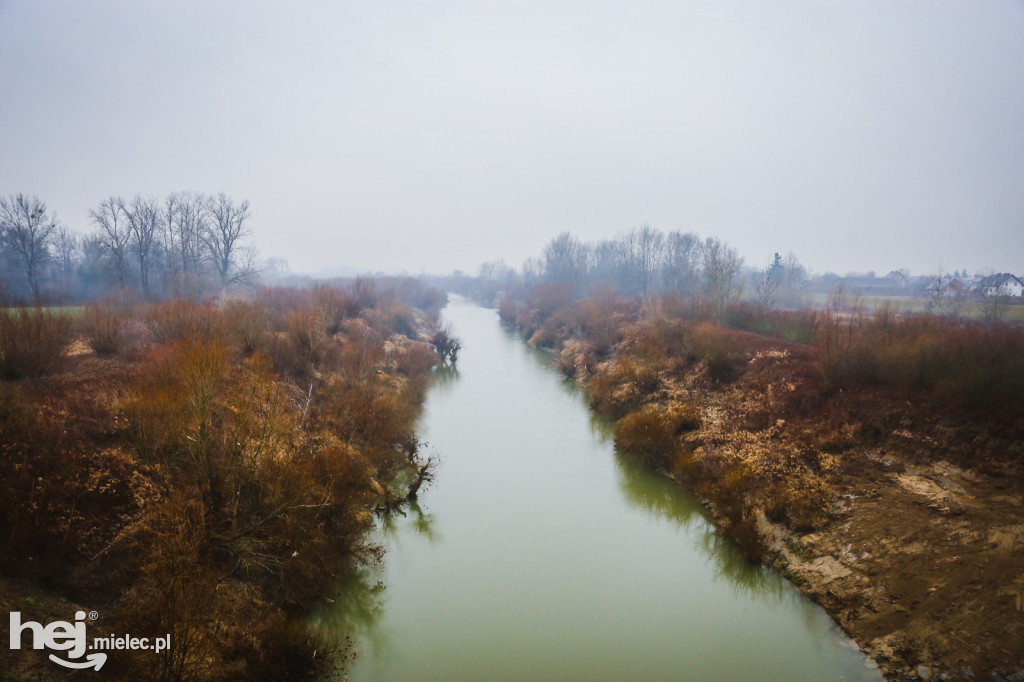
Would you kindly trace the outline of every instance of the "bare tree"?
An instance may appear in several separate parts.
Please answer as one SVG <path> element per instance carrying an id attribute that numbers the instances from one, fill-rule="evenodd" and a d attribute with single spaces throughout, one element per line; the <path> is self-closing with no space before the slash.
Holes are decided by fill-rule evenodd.
<path id="1" fill-rule="evenodd" d="M 579 283 L 585 271 L 585 250 L 583 245 L 568 232 L 562 232 L 548 243 L 544 250 L 543 256 L 545 277 L 548 281 L 567 284 Z"/>
<path id="2" fill-rule="evenodd" d="M 720 319 L 730 301 L 739 296 L 741 292 L 741 283 L 740 274 L 743 262 L 737 251 L 718 239 L 709 237 L 704 243 L 703 250 L 704 279 L 705 293 L 714 304 L 717 317 Z"/>
<path id="3" fill-rule="evenodd" d="M 99 242 L 104 252 L 112 261 L 117 275 L 118 285 L 123 290 L 125 286 L 126 264 L 129 243 L 131 236 L 125 211 L 125 201 L 119 197 L 110 197 L 101 203 L 97 210 L 90 210 L 89 214 L 92 220 L 99 228 Z"/>
<path id="4" fill-rule="evenodd" d="M 80 240 L 79 236 L 67 229 L 64 225 L 60 225 L 53 236 L 52 242 L 54 247 L 57 264 L 63 274 L 68 274 L 73 270 L 79 251 L 79 246 Z"/>
<path id="5" fill-rule="evenodd" d="M 664 235 L 659 231 L 645 224 L 626 234 L 622 240 L 625 246 L 625 252 L 627 259 L 627 289 L 634 293 L 644 295 L 648 293 L 664 250 Z"/>
<path id="6" fill-rule="evenodd" d="M 676 230 L 667 234 L 662 265 L 662 285 L 666 290 L 690 294 L 694 294 L 699 290 L 702 245 L 699 237 L 693 233 L 681 233 Z"/>
<path id="7" fill-rule="evenodd" d="M 250 216 L 248 199 L 237 205 L 222 192 L 208 201 L 209 223 L 201 234 L 222 287 L 235 283 L 244 282 L 255 274 L 255 263 L 254 252 L 242 253 L 242 240 L 249 235 L 250 231 L 246 223 Z M 244 255 L 248 257 L 238 258 Z"/>
<path id="8" fill-rule="evenodd" d="M 169 253 L 169 267 L 170 273 L 181 293 L 192 295 L 199 293 L 201 276 L 206 254 L 204 235 L 210 226 L 209 197 L 200 193 L 174 193 L 167 197 L 163 208 L 166 236 L 166 247 Z"/>
<path id="9" fill-rule="evenodd" d="M 27 197 L 21 193 L 14 196 L 0 198 L 0 240 L 7 258 L 24 274 L 34 300 L 38 301 L 40 297 L 40 283 L 45 264 L 51 260 L 52 256 L 50 249 L 51 241 L 58 228 L 56 217 L 48 212 L 45 203 L 35 196 Z"/>
<path id="10" fill-rule="evenodd" d="M 157 200 L 137 195 L 124 210 L 124 214 L 127 219 L 131 246 L 137 258 L 140 280 L 140 286 L 144 297 L 149 297 L 151 293 L 150 280 L 150 274 L 154 252 L 156 248 L 162 225 L 162 214 Z"/>
<path id="11" fill-rule="evenodd" d="M 81 239 L 78 235 L 63 226 L 59 226 L 52 238 L 57 273 L 57 277 L 62 294 L 68 294 L 73 284 L 79 259 Z"/>
<path id="12" fill-rule="evenodd" d="M 603 288 L 619 288 L 619 281 L 623 278 L 626 259 L 624 253 L 624 245 L 618 240 L 613 239 L 600 241 L 589 247 L 590 257 L 590 267 L 589 278 L 591 285 Z"/>
<path id="13" fill-rule="evenodd" d="M 109 256 L 102 235 L 98 233 L 92 233 L 81 236 L 79 240 L 79 262 L 77 270 L 78 284 L 78 294 L 84 298 L 92 297 L 107 289 L 100 284 L 107 279 L 105 275 L 109 272 Z"/>

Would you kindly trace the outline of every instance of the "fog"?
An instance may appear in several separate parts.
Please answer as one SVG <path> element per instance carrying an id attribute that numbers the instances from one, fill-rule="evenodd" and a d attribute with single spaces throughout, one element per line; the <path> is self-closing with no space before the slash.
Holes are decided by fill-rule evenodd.
<path id="1" fill-rule="evenodd" d="M 814 271 L 967 270 L 1024 272 L 1024 8 L 1020 1 L 676 2 L 491 2 L 385 3 L 20 1 L 0 3 L 0 194 L 35 193 L 73 230 L 91 230 L 87 213 L 109 195 L 163 195 L 180 189 L 223 193 L 251 201 L 254 237 L 263 255 L 287 258 L 294 272 L 346 266 L 365 271 L 443 272 L 501 258 L 516 266 L 565 229 L 589 241 L 642 225 L 723 238 L 754 266 L 791 250 Z"/>

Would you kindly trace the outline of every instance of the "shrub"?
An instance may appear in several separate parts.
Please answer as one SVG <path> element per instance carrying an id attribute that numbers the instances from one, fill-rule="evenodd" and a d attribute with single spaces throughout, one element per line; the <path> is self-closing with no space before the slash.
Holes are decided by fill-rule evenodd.
<path id="1" fill-rule="evenodd" d="M 7 380 L 40 375 L 54 371 L 59 367 L 64 350 L 72 340 L 72 319 L 64 313 L 36 307 L 0 310 L 0 374 Z"/>
<path id="2" fill-rule="evenodd" d="M 996 414 L 1020 414 L 1024 407 L 1024 331 L 1003 325 L 987 326 L 975 323 L 954 323 L 947 318 L 931 315 L 900 317 L 883 308 L 871 320 L 845 319 L 833 313 L 824 314 L 816 342 L 820 366 L 827 381 L 835 387 L 852 387 L 879 384 L 929 392 L 946 402 L 966 408 L 984 409 Z"/>
<path id="3" fill-rule="evenodd" d="M 408 341 L 400 346 L 395 359 L 398 371 L 418 390 L 425 389 L 430 370 L 438 364 L 438 357 L 430 344 L 420 341 Z"/>
<path id="4" fill-rule="evenodd" d="M 636 409 L 652 395 L 661 385 L 661 378 L 656 368 L 643 363 L 638 363 L 627 357 L 619 357 L 601 365 L 587 383 L 587 395 L 591 407 L 600 413 L 615 418 L 619 418 Z"/>
<path id="5" fill-rule="evenodd" d="M 766 502 L 766 515 L 775 522 L 783 522 L 797 532 L 807 532 L 820 528 L 827 522 L 833 491 L 826 481 L 805 471 L 792 471 L 785 480 L 773 482 L 765 490 L 763 498 Z"/>
<path id="6" fill-rule="evenodd" d="M 127 320 L 126 316 L 117 304 L 112 301 L 108 300 L 87 305 L 81 318 L 81 329 L 86 341 L 95 353 L 102 355 L 110 355 L 118 353 L 124 349 L 126 341 L 126 336 L 124 327 Z"/>
<path id="7" fill-rule="evenodd" d="M 461 340 L 455 336 L 453 329 L 449 324 L 445 324 L 437 323 L 431 336 L 431 344 L 443 363 L 447 362 L 454 364 L 457 360 L 458 354 L 462 346 Z"/>
<path id="8" fill-rule="evenodd" d="M 702 322 L 696 328 L 691 337 L 690 345 L 696 357 L 705 362 L 707 374 L 713 381 L 724 381 L 733 378 L 746 357 L 746 345 L 739 333 L 721 327 L 711 322 Z"/>
<path id="9" fill-rule="evenodd" d="M 335 287 L 324 285 L 319 285 L 313 289 L 314 304 L 324 321 L 327 333 L 333 335 L 340 331 L 345 320 L 358 316 L 360 312 L 359 303 L 354 297 Z"/>
<path id="10" fill-rule="evenodd" d="M 236 300 L 227 303 L 223 311 L 227 326 L 235 344 L 245 355 L 250 355 L 257 350 L 265 347 L 265 338 L 268 332 L 270 323 L 269 315 L 264 306 L 254 301 Z"/>
<path id="11" fill-rule="evenodd" d="M 223 337 L 223 318 L 215 309 L 210 306 L 183 299 L 176 299 L 150 305 L 145 314 L 146 322 L 153 339 L 159 344 L 169 344 L 188 339 L 208 340 Z"/>
<path id="12" fill-rule="evenodd" d="M 325 320 L 319 312 L 308 309 L 302 309 L 293 312 L 287 317 L 286 324 L 288 338 L 298 356 L 305 365 L 310 366 L 320 364 L 328 342 L 327 325 Z"/>
<path id="13" fill-rule="evenodd" d="M 667 408 L 663 408 L 648 404 L 618 420 L 614 426 L 614 440 L 616 447 L 636 456 L 650 466 L 665 466 L 674 461 L 674 456 L 679 448 L 679 436 L 683 431 L 695 429 L 699 426 L 699 417 L 695 408 L 688 404 L 675 404 Z"/>

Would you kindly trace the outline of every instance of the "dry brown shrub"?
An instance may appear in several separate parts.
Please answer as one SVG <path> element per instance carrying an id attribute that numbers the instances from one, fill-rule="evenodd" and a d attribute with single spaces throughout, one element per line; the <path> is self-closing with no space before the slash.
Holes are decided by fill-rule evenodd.
<path id="1" fill-rule="evenodd" d="M 386 355 L 384 348 L 385 336 L 362 319 L 356 319 L 346 322 L 340 340 L 340 350 L 337 362 L 337 366 L 349 375 L 363 375 L 368 372 L 375 371 L 384 360 Z"/>
<path id="2" fill-rule="evenodd" d="M 179 341 L 200 339 L 205 340 L 220 339 L 225 338 L 224 317 L 212 306 L 182 299 L 175 299 L 168 301 L 149 305 L 144 314 L 147 325 L 154 340 L 159 344 L 171 344 Z"/>
<path id="3" fill-rule="evenodd" d="M 514 326 L 518 326 L 522 307 L 514 297 L 503 293 L 498 296 L 497 307 L 500 320 L 506 324 Z"/>
<path id="4" fill-rule="evenodd" d="M 309 309 L 302 309 L 293 312 L 287 316 L 286 321 L 287 334 L 292 346 L 302 363 L 308 366 L 320 364 L 328 342 L 327 323 L 319 312 Z"/>
<path id="5" fill-rule="evenodd" d="M 652 366 L 660 366 L 677 370 L 684 368 L 690 351 L 688 342 L 691 332 L 691 324 L 689 320 L 663 317 L 658 310 L 653 311 L 628 329 L 622 347 L 640 361 Z"/>
<path id="6" fill-rule="evenodd" d="M 265 348 L 266 340 L 270 327 L 270 317 L 265 307 L 258 302 L 245 300 L 232 300 L 225 305 L 222 313 L 225 318 L 226 327 L 230 332 L 234 343 L 244 354 L 248 355 Z"/>
<path id="7" fill-rule="evenodd" d="M 877 313 L 870 321 L 842 318 L 834 314 L 825 315 L 817 339 L 819 361 L 826 380 L 836 387 L 861 387 L 876 384 L 912 389 L 963 408 L 986 410 L 990 415 L 1013 416 L 1024 412 L 1024 330 L 1006 325 L 985 325 L 930 315 L 898 317 L 887 313 Z"/>
<path id="8" fill-rule="evenodd" d="M 102 355 L 111 355 L 121 352 L 124 348 L 126 343 L 125 324 L 127 320 L 122 307 L 114 301 L 106 300 L 87 305 L 80 321 L 81 330 L 89 346 L 96 353 Z"/>
<path id="9" fill-rule="evenodd" d="M 6 380 L 42 375 L 59 369 L 63 353 L 72 340 L 72 320 L 63 312 L 38 308 L 0 309 L 0 375 Z"/>
<path id="10" fill-rule="evenodd" d="M 702 322 L 694 330 L 691 337 L 690 345 L 696 357 L 705 362 L 707 374 L 713 381 L 725 381 L 733 378 L 746 359 L 747 346 L 740 333 L 719 326 L 711 322 Z"/>
<path id="11" fill-rule="evenodd" d="M 629 412 L 636 410 L 644 402 L 661 386 L 661 379 L 656 368 L 635 361 L 627 357 L 619 357 L 601 365 L 587 383 L 587 395 L 591 406 L 601 414 L 615 418 L 620 418 Z"/>
<path id="12" fill-rule="evenodd" d="M 381 317 L 381 323 L 372 325 L 387 335 L 396 334 L 415 338 L 416 332 L 417 319 L 413 310 L 402 301 L 391 298 L 385 298 L 379 301 L 377 309 Z"/>
<path id="13" fill-rule="evenodd" d="M 705 495 L 711 499 L 722 523 L 724 532 L 733 539 L 745 557 L 750 561 L 758 561 L 764 554 L 765 548 L 763 540 L 757 528 L 757 517 L 752 501 L 759 484 L 748 468 L 741 464 L 736 464 L 712 483 L 707 482 L 701 487 Z"/>
<path id="14" fill-rule="evenodd" d="M 326 334 L 333 335 L 340 331 L 344 322 L 359 315 L 360 310 L 358 301 L 352 296 L 338 288 L 326 285 L 319 285 L 312 290 L 313 304 L 324 320 Z"/>
<path id="15" fill-rule="evenodd" d="M 429 343 L 418 341 L 407 341 L 399 345 L 394 360 L 398 371 L 420 390 L 425 390 L 430 371 L 439 363 L 438 356 Z"/>
<path id="16" fill-rule="evenodd" d="M 586 369 L 587 365 L 585 358 L 584 344 L 580 341 L 575 339 L 569 339 L 564 344 L 556 360 L 556 364 L 562 374 L 567 378 L 572 378 L 576 376 L 578 371 Z"/>
<path id="17" fill-rule="evenodd" d="M 791 528 L 799 532 L 807 532 L 820 528 L 828 521 L 831 502 L 834 493 L 827 481 L 806 471 L 795 470 L 789 474 L 785 480 L 772 482 L 764 490 L 762 497 L 765 503 L 765 510 L 767 517 L 776 522 L 784 522 Z"/>
<path id="18" fill-rule="evenodd" d="M 135 510 L 146 495 L 144 478 L 140 478 L 140 464 L 120 448 L 96 448 L 84 416 L 70 412 L 74 403 L 62 400 L 57 406 L 39 404 L 27 397 L 19 385 L 1 384 L 0 389 L 0 502 L 0 527 L 4 527 L 4 541 L 0 547 L 0 570 L 14 575 L 28 570 L 34 578 L 52 580 L 63 583 L 78 572 L 77 563 L 99 551 L 116 531 L 119 519 Z"/>
<path id="19" fill-rule="evenodd" d="M 616 447 L 638 457 L 648 465 L 662 467 L 672 463 L 680 446 L 679 436 L 684 432 L 699 427 L 699 413 L 693 405 L 679 403 L 666 407 L 648 404 L 618 420 L 614 426 L 614 440 Z"/>

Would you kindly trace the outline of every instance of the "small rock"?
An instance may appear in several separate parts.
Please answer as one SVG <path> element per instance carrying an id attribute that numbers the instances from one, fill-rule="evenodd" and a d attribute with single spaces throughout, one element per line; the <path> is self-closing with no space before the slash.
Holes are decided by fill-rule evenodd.
<path id="1" fill-rule="evenodd" d="M 1024 682 L 1024 669 L 1023 669 L 1007 677 L 1008 682 Z"/>
<path id="2" fill-rule="evenodd" d="M 962 674 L 964 680 L 974 680 L 974 674 L 971 668 L 962 668 L 961 674 Z"/>
<path id="3" fill-rule="evenodd" d="M 931 679 L 931 671 L 927 666 L 921 665 L 916 670 L 917 675 L 921 680 L 925 680 L 926 682 Z"/>

